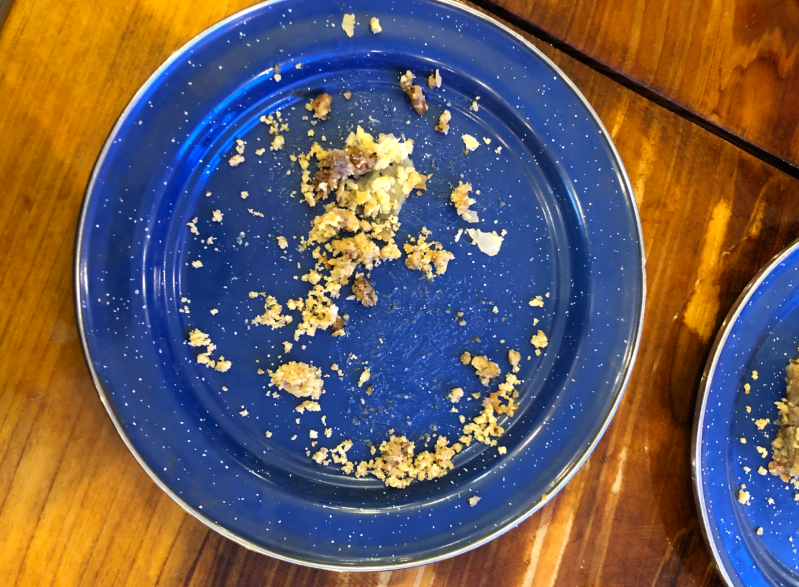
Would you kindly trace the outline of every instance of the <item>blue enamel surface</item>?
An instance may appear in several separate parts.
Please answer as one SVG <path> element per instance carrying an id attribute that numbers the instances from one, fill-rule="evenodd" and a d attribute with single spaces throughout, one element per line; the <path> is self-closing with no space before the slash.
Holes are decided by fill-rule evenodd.
<path id="1" fill-rule="evenodd" d="M 604 129 L 578 93 L 552 64 L 501 26 L 459 6 L 425 0 L 336 3 L 294 0 L 259 5 L 207 31 L 173 57 L 136 97 L 110 137 L 87 194 L 77 253 L 77 296 L 86 352 L 100 393 L 127 443 L 158 482 L 192 513 L 234 539 L 283 559 L 332 568 L 396 568 L 446 557 L 482 543 L 521 521 L 573 475 L 600 437 L 617 406 L 634 359 L 643 309 L 644 281 L 640 224 L 624 170 Z M 411 197 L 402 208 L 399 244 L 424 226 L 456 256 L 446 274 L 429 283 L 397 260 L 371 272 L 380 301 L 372 310 L 341 298 L 339 306 L 350 315 L 346 338 L 303 337 L 287 355 L 282 351 L 297 322 L 279 331 L 245 323 L 263 311 L 263 299 L 248 299 L 248 291 L 264 291 L 282 301 L 302 294 L 308 286 L 292 278 L 312 267 L 310 256 L 295 249 L 314 214 L 298 197 L 300 169 L 287 155 L 307 151 L 313 141 L 336 146 L 360 123 L 368 132 L 400 134 L 415 141 L 413 157 L 417 170 L 434 174 L 424 195 Z M 349 459 L 367 458 L 369 440 L 378 444 L 394 429 L 423 446 L 439 433 L 454 439 L 460 432 L 459 414 L 471 419 L 480 409 L 470 393 L 483 390 L 472 371 L 457 360 L 462 351 L 490 355 L 507 372 L 507 350 L 522 352 L 520 408 L 501 440 L 508 454 L 474 444 L 456 458 L 456 469 L 444 478 L 394 491 L 371 477 L 357 480 L 311 462 L 309 431 L 332 427 L 334 436 L 319 443 L 331 447 L 347 437 L 355 441 Z M 289 360 L 313 362 L 327 373 L 321 413 L 297 415 L 295 398 L 266 396 L 267 380 L 255 372 Z M 499 255 L 488 257 L 455 233 L 466 226 L 447 201 L 459 179 L 473 183 L 482 230 L 509 231 Z M 185 341 L 193 327 L 206 331 L 233 368 L 222 374 L 198 365 Z M 412 111 L 396 80 L 406 68 L 418 74 L 431 108 L 423 118 Z M 278 108 L 290 126 L 284 151 L 270 152 L 270 137 L 258 117 Z M 335 97 L 331 119 L 311 127 L 304 105 L 323 89 Z M 548 349 L 537 358 L 529 338 L 539 328 L 551 339 Z M 492 141 L 466 156 L 460 137 L 465 133 Z M 247 142 L 244 163 L 234 169 L 227 164 L 239 137 Z M 345 11 L 357 16 L 356 35 L 348 39 L 339 25 Z M 453 116 L 448 137 L 432 130 L 445 107 Z M 445 396 L 456 385 L 468 392 L 455 414 Z M 368 364 L 374 392 L 370 397 L 355 384 Z M 440 90 L 429 90 L 424 81 L 438 67 L 445 82 Z M 384 31 L 376 36 L 367 29 L 370 17 L 378 16 Z M 203 240 L 190 234 L 186 225 L 195 216 Z M 546 294 L 544 309 L 528 306 L 530 298 Z M 277 234 L 290 238 L 286 252 L 276 247 Z M 209 221 L 216 208 L 225 213 L 222 224 Z M 341 379 L 329 369 L 334 362 L 346 373 Z M 272 79 L 274 63 L 280 64 L 281 82 Z M 473 494 L 482 498 L 475 508 L 466 503 Z M 479 95 L 479 111 L 468 108 Z M 465 327 L 455 320 L 464 311 Z"/>
<path id="2" fill-rule="evenodd" d="M 713 359 L 713 371 L 709 375 L 703 409 L 697 422 L 700 427 L 696 450 L 698 458 L 697 471 L 698 489 L 703 500 L 706 529 L 718 559 L 732 584 L 737 586 L 796 585 L 799 581 L 799 503 L 793 499 L 798 490 L 774 476 L 758 474 L 759 467 L 767 468 L 771 457 L 771 442 L 776 430 L 777 409 L 774 403 L 785 396 L 785 369 L 790 359 L 799 357 L 799 248 L 795 243 L 758 277 L 730 322 L 725 336 Z M 736 498 L 742 483 L 751 494 L 750 506 L 739 504 Z M 761 432 L 754 423 L 762 417 L 771 421 Z M 758 446 L 769 450 L 765 459 L 756 451 Z M 742 386 L 747 383 L 752 387 L 747 395 Z M 752 371 L 757 371 L 757 380 L 752 377 Z"/>

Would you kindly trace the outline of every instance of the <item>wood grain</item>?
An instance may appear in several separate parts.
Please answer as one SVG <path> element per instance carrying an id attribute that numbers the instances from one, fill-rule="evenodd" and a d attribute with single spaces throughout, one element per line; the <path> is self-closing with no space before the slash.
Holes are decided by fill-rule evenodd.
<path id="1" fill-rule="evenodd" d="M 684 108 L 788 162 L 799 167 L 799 0 L 692 0 L 673 2 L 658 0 L 591 0 L 583 2 L 563 2 L 559 0 L 487 0 L 495 3 L 577 50 Z"/>
<path id="2" fill-rule="evenodd" d="M 114 121 L 135 90 L 168 55 L 201 30 L 245 5 L 247 0 L 176 2 L 151 1 L 62 3 L 39 0 L 16 0 L 0 36 L 0 186 L 0 293 L 5 311 L 0 314 L 0 581 L 7 586 L 51 585 L 208 586 L 418 587 L 720 585 L 701 537 L 691 491 L 688 449 L 697 382 L 714 332 L 743 286 L 768 259 L 796 237 L 799 227 L 799 182 L 541 42 L 537 44 L 562 67 L 595 106 L 622 154 L 641 207 L 648 260 L 648 301 L 644 336 L 634 374 L 617 416 L 594 454 L 567 487 L 536 515 L 493 542 L 460 557 L 424 567 L 388 573 L 334 573 L 303 568 L 246 551 L 189 517 L 151 482 L 120 441 L 93 388 L 80 351 L 72 303 L 72 256 L 76 218 L 93 163 Z"/>

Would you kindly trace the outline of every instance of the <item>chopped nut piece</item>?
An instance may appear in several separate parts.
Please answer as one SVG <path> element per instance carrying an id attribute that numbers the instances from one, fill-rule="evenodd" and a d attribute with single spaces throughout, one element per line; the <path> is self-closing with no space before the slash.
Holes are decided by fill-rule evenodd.
<path id="1" fill-rule="evenodd" d="M 439 119 L 438 124 L 435 128 L 436 131 L 448 134 L 449 128 L 449 123 L 451 119 L 451 115 L 448 110 L 444 110 L 444 112 L 440 115 Z"/>
<path id="2" fill-rule="evenodd" d="M 323 93 L 311 101 L 309 110 L 313 110 L 315 119 L 327 120 L 331 110 L 332 104 L 332 96 L 327 93 Z"/>
<path id="3" fill-rule="evenodd" d="M 420 115 L 424 114 L 428 108 L 426 100 L 420 85 L 413 85 L 414 76 L 409 70 L 400 77 L 400 87 L 408 96 L 415 111 Z"/>
<path id="4" fill-rule="evenodd" d="M 348 37 L 352 37 L 354 33 L 355 18 L 354 14 L 345 14 L 343 17 L 341 26 L 344 31 Z"/>
<path id="5" fill-rule="evenodd" d="M 428 77 L 428 84 L 429 88 L 440 88 L 442 83 L 442 79 L 438 68 Z"/>
<path id="6" fill-rule="evenodd" d="M 382 32 L 382 29 L 379 22 L 379 19 L 375 17 L 372 17 L 370 21 L 370 27 L 371 31 L 375 34 Z"/>
<path id="7" fill-rule="evenodd" d="M 275 385 L 281 390 L 285 391 L 297 397 L 309 397 L 314 400 L 318 400 L 323 392 L 323 383 L 320 369 L 314 366 L 305 363 L 293 361 L 282 365 L 274 371 L 268 371 L 271 378 L 271 385 Z"/>
<path id="8" fill-rule="evenodd" d="M 377 302 L 378 298 L 373 286 L 367 281 L 363 274 L 357 273 L 352 288 L 353 293 L 356 299 L 361 302 L 364 307 L 373 307 Z"/>

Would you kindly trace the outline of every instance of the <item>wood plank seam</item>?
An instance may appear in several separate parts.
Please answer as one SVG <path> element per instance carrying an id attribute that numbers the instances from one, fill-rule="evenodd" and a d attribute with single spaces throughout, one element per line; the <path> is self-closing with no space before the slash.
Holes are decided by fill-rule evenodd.
<path id="1" fill-rule="evenodd" d="M 701 116 L 616 70 L 599 60 L 587 54 L 560 38 L 555 36 L 489 0 L 471 0 L 474 4 L 498 19 L 503 20 L 559 50 L 612 80 L 715 135 L 788 175 L 799 180 L 799 167 L 750 142 L 738 135 Z"/>

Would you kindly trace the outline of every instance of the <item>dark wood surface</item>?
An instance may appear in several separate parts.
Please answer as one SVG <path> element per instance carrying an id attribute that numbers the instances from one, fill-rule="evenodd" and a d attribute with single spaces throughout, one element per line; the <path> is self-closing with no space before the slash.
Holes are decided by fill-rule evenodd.
<path id="1" fill-rule="evenodd" d="M 618 413 L 596 451 L 568 486 L 536 515 L 493 542 L 457 558 L 424 567 L 390 573 L 336 573 L 307 569 L 246 551 L 188 516 L 152 483 L 123 445 L 97 397 L 81 355 L 72 303 L 72 261 L 75 226 L 83 193 L 96 157 L 117 116 L 138 87 L 167 56 L 200 31 L 248 3 L 210 1 L 56 2 L 52 0 L 16 0 L 0 36 L 0 234 L 0 334 L 0 584 L 7 586 L 78 585 L 405 587 L 720 585 L 700 533 L 690 485 L 689 446 L 697 383 L 713 337 L 735 297 L 761 266 L 799 234 L 799 181 L 541 42 L 535 43 L 570 76 L 596 109 L 616 143 L 630 175 L 641 210 L 647 252 L 648 294 L 644 335 L 632 380 Z"/>
<path id="2" fill-rule="evenodd" d="M 493 2 L 546 33 L 675 104 L 795 166 L 799 165 L 799 0 L 591 0 L 576 2 L 557 0 L 485 0 L 486 5 Z"/>

